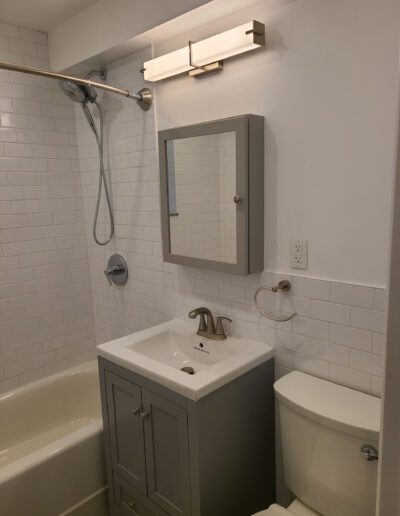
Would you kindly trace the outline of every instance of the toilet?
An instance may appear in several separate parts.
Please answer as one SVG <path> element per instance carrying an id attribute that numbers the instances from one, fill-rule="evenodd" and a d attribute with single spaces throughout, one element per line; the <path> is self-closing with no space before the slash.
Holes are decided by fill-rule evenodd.
<path id="1" fill-rule="evenodd" d="M 286 485 L 297 498 L 287 509 L 275 504 L 271 505 L 268 509 L 257 513 L 258 516 L 375 516 L 375 510 L 378 462 L 376 455 L 378 448 L 380 416 L 380 399 L 300 372 L 292 372 L 275 382 L 274 386 L 279 408 L 279 412 L 284 479 Z"/>

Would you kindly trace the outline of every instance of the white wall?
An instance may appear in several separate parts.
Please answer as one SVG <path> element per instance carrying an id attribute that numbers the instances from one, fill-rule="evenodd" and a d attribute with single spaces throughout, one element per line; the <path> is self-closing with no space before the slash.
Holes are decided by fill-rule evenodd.
<path id="1" fill-rule="evenodd" d="M 0 392 L 4 391 L 94 357 L 94 322 L 85 230 L 82 213 L 82 202 L 76 143 L 74 112 L 72 104 L 60 91 L 56 81 L 0 70 Z M 0 23 L 0 58 L 27 65 L 48 67 L 48 53 L 46 34 Z"/>
<path id="2" fill-rule="evenodd" d="M 190 40 L 198 40 L 252 19 L 266 23 L 267 49 L 226 61 L 223 73 L 197 80 L 183 76 L 156 84 L 156 112 L 157 130 L 166 128 L 247 113 L 262 114 L 265 118 L 265 188 L 266 202 L 265 269 L 290 275 L 290 238 L 305 238 L 309 240 L 309 276 L 379 286 L 386 284 L 390 220 L 390 191 L 392 183 L 396 117 L 399 3 L 393 0 L 338 0 L 334 1 L 308 0 L 260 2 L 158 45 L 155 50 L 155 56 L 180 47 Z"/>
<path id="3" fill-rule="evenodd" d="M 105 247 L 96 246 L 89 237 L 88 244 L 97 342 L 101 343 L 177 317 L 186 320 L 189 311 L 199 306 L 208 306 L 215 314 L 230 316 L 234 322 L 226 326 L 229 333 L 246 336 L 275 346 L 277 377 L 294 369 L 302 371 L 379 396 L 381 387 L 385 290 L 366 286 L 289 276 L 284 276 L 293 282 L 292 296 L 263 295 L 259 298 L 263 306 L 288 312 L 297 311 L 299 315 L 287 323 L 275 323 L 261 316 L 255 308 L 253 298 L 255 290 L 260 285 L 273 285 L 283 277 L 267 272 L 244 277 L 164 263 L 162 257 L 159 202 L 159 183 L 154 116 L 154 107 L 143 113 L 132 100 L 106 94 L 101 100 L 105 116 L 105 144 L 116 224 L 115 239 Z M 92 218 L 96 200 L 98 170 L 97 151 L 94 139 L 80 108 L 76 106 L 79 154 L 87 234 L 91 233 Z M 110 82 L 123 87 L 133 86 L 137 89 L 143 86 L 143 79 L 139 71 L 141 62 L 149 56 L 146 50 L 108 64 Z M 123 288 L 109 287 L 103 272 L 109 256 L 115 252 L 123 253 L 129 268 L 129 280 Z M 103 203 L 100 216 L 100 234 L 107 234 L 107 214 Z M 281 501 L 283 488 L 280 482 L 279 492 Z"/>
<path id="4" fill-rule="evenodd" d="M 377 507 L 379 516 L 390 516 L 400 513 L 400 445 L 399 441 L 400 425 L 400 413 L 399 409 L 400 403 L 400 349 L 399 345 L 400 335 L 400 221 L 400 131 L 398 131 L 397 160 L 397 172 L 394 187 L 394 200 L 391 261 L 389 280 L 389 289 L 387 313 L 387 347 L 385 357 L 385 374 L 383 408 L 381 420 L 382 424 L 380 439 L 380 455 L 378 480 L 379 484 L 379 495 Z"/>
<path id="5" fill-rule="evenodd" d="M 299 316 L 289 322 L 277 324 L 261 316 L 256 310 L 253 300 L 255 289 L 262 284 L 272 285 L 279 280 L 280 276 L 267 272 L 244 277 L 164 263 L 162 258 L 159 201 L 159 180 L 153 107 L 147 112 L 142 112 L 132 100 L 105 94 L 101 101 L 105 117 L 105 146 L 111 184 L 116 226 L 115 239 L 104 248 L 97 246 L 89 239 L 89 257 L 95 310 L 97 342 L 103 342 L 176 317 L 187 319 L 188 310 L 204 305 L 219 313 L 233 318 L 230 332 L 266 342 L 277 347 L 278 374 L 294 368 L 372 393 L 379 394 L 382 365 L 385 290 L 371 287 L 291 276 L 286 276 L 293 282 L 293 295 L 286 297 L 273 294 L 260 296 L 263 306 L 288 312 L 297 311 Z M 98 167 L 96 145 L 82 112 L 77 105 L 78 142 L 86 224 L 89 235 L 96 200 Z M 138 70 L 141 60 L 147 56 L 147 50 L 108 64 L 108 70 L 113 82 L 123 87 L 133 83 L 136 89 L 143 85 L 143 80 Z M 120 252 L 126 257 L 129 268 L 129 280 L 123 288 L 110 287 L 104 277 L 103 271 L 109 256 L 114 252 Z M 108 218 L 103 202 L 100 218 L 100 232 L 106 234 Z"/>
<path id="6" fill-rule="evenodd" d="M 98 0 L 97 2 L 53 29 L 49 33 L 50 59 L 51 68 L 58 71 L 69 68 L 86 60 L 90 60 L 105 52 L 109 52 L 120 45 L 124 46 L 129 41 L 152 28 L 210 1 L 208 0 L 170 0 L 166 2 L 162 0 Z"/>
<path id="7" fill-rule="evenodd" d="M 368 286 L 358 286 L 351 282 L 328 281 L 333 274 L 326 263 L 317 261 L 312 267 L 326 270 L 326 277 L 321 280 L 303 278 L 290 273 L 285 275 L 293 281 L 293 295 L 288 298 L 271 294 L 260 299 L 265 306 L 287 312 L 298 311 L 298 316 L 286 324 L 276 324 L 260 316 L 253 305 L 254 289 L 263 284 L 273 284 L 281 277 L 268 271 L 246 277 L 222 274 L 164 263 L 162 259 L 159 204 L 159 180 L 153 107 L 147 112 L 142 112 L 132 100 L 106 94 L 100 99 L 105 112 L 105 141 L 116 223 L 116 237 L 107 248 L 100 248 L 89 241 L 93 291 L 95 307 L 97 341 L 102 342 L 177 316 L 186 319 L 189 309 L 206 304 L 217 312 L 233 318 L 232 332 L 265 341 L 277 347 L 277 359 L 279 367 L 300 369 L 375 394 L 379 394 L 382 363 L 385 290 Z M 87 229 L 89 234 L 96 199 L 97 179 L 97 152 L 95 142 L 80 109 L 76 105 L 80 163 Z M 203 88 L 217 87 L 218 81 L 225 81 L 225 74 L 193 83 L 186 77 L 158 87 L 156 108 L 161 115 L 168 112 L 172 120 L 193 117 L 184 113 L 190 107 L 172 113 L 165 104 L 167 97 L 176 108 L 178 97 L 188 104 L 187 96 L 193 102 L 193 88 L 199 89 L 199 100 L 204 103 Z M 148 57 L 148 49 L 108 64 L 110 82 L 119 86 L 139 89 L 144 83 L 139 70 L 141 62 Z M 117 250 L 126 256 L 130 270 L 130 280 L 123 289 L 110 288 L 105 280 L 103 272 L 108 256 Z M 315 218 L 330 216 L 335 223 L 339 211 L 336 205 L 331 213 L 315 212 Z M 307 14 L 302 11 L 291 15 L 291 26 L 297 26 Z M 313 0 L 302 3 L 309 16 L 317 10 Z M 276 106 L 271 102 L 277 121 L 285 108 L 275 99 Z M 107 217 L 103 206 L 101 213 L 101 230 L 106 231 Z M 312 122 L 305 118 L 302 134 L 307 133 Z M 232 110 L 222 101 L 215 105 L 215 109 Z M 343 144 L 336 143 L 336 154 L 343 154 Z M 262 68 L 258 67 L 258 82 L 263 80 Z M 341 211 L 348 211 L 352 207 L 342 203 Z M 283 8 L 284 12 L 298 4 L 292 3 Z M 267 189 L 271 180 L 267 165 Z M 314 86 L 314 97 L 319 93 L 319 85 Z M 368 264 L 377 269 L 377 264 L 371 259 Z M 342 246 L 343 263 L 348 266 Z M 381 99 L 371 96 L 372 104 Z M 365 283 L 374 283 L 374 278 L 370 277 Z M 311 159 L 314 152 L 312 148 L 307 158 Z M 351 115 L 344 122 L 353 123 Z M 293 193 L 289 184 L 283 184 L 289 191 Z M 379 175 L 383 176 L 383 167 L 379 167 Z M 340 271 L 340 280 L 347 272 Z M 273 138 L 273 133 L 268 130 L 268 137 Z M 285 143 L 285 134 L 279 133 Z M 390 231 L 385 225 L 381 231 Z M 391 200 L 389 195 L 382 204 Z M 298 219 L 303 215 L 299 208 Z M 392 179 L 387 172 L 388 183 Z M 255 13 L 246 13 L 247 18 Z M 385 33 L 379 33 L 379 40 Z"/>

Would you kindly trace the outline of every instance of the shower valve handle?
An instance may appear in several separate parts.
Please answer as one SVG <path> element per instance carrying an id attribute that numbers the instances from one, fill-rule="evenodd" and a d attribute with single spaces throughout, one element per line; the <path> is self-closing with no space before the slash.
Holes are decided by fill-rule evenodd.
<path id="1" fill-rule="evenodd" d="M 105 276 L 110 285 L 114 284 L 120 286 L 124 285 L 128 278 L 128 266 L 124 258 L 119 254 L 114 254 L 109 258 L 108 262 L 107 267 L 104 271 Z"/>
<path id="2" fill-rule="evenodd" d="M 112 285 L 112 282 L 111 277 L 112 277 L 123 274 L 127 271 L 123 265 L 112 265 L 114 266 L 110 266 L 105 269 L 104 273 L 110 285 Z"/>

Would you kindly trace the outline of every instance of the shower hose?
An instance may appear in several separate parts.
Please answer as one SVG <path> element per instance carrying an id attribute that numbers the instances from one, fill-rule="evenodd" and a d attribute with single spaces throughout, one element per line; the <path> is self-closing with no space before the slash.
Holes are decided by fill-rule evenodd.
<path id="1" fill-rule="evenodd" d="M 99 156 L 99 175 L 97 199 L 93 224 L 93 237 L 95 242 L 99 245 L 104 246 L 110 242 L 114 234 L 114 217 L 111 205 L 110 196 L 104 167 L 103 144 L 103 126 L 104 126 L 102 109 L 98 102 L 93 102 L 96 106 L 99 114 L 100 128 L 100 135 L 92 115 L 86 104 L 82 104 L 82 107 L 91 128 L 95 136 L 97 144 Z M 102 192 L 102 187 L 103 185 L 108 209 L 110 224 L 109 236 L 105 241 L 100 241 L 97 235 L 97 229 L 99 212 Z"/>

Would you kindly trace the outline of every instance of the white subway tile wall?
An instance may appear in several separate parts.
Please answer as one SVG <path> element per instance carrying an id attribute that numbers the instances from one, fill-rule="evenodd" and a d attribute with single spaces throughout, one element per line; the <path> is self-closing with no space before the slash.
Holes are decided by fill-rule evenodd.
<path id="1" fill-rule="evenodd" d="M 60 92 L 56 81 L 2 70 L 0 74 L 0 393 L 7 390 L 94 357 L 94 321 L 86 238 L 83 221 L 82 200 L 73 105 Z M 0 23 L 0 55 L 2 59 L 22 64 L 48 68 L 47 36 L 42 33 Z"/>
<path id="2" fill-rule="evenodd" d="M 260 340 L 276 347 L 277 376 L 295 368 L 374 395 L 379 395 L 381 383 L 385 300 L 385 289 L 291 276 L 293 289 L 289 296 L 263 292 L 259 301 L 267 308 L 287 313 L 296 311 L 299 315 L 287 323 L 275 323 L 261 316 L 256 309 L 253 301 L 255 289 L 261 285 L 273 285 L 283 277 L 269 272 L 243 277 L 163 263 L 161 251 L 159 200 L 159 182 L 153 108 L 148 112 L 141 111 L 132 100 L 103 94 L 101 102 L 105 112 L 107 161 L 112 169 L 109 175 L 111 181 L 116 225 L 116 237 L 110 245 L 100 249 L 89 239 L 89 255 L 95 316 L 96 338 L 99 343 L 133 332 L 176 317 L 186 319 L 190 309 L 202 305 L 208 306 L 217 313 L 233 317 L 233 323 L 226 329 L 232 333 Z M 96 145 L 80 109 L 76 106 L 79 154 L 87 231 L 90 235 L 97 188 L 97 174 Z M 109 83 L 137 90 L 145 85 L 139 70 L 150 54 L 148 49 L 108 64 Z M 121 252 L 127 260 L 129 268 L 129 281 L 122 289 L 108 286 L 103 273 L 108 257 L 114 252 Z M 102 204 L 100 229 L 105 236 L 107 229 L 107 215 Z"/>
<path id="3" fill-rule="evenodd" d="M 381 390 L 384 317 L 386 294 L 384 289 L 293 276 L 289 278 L 294 288 L 290 295 L 263 293 L 259 299 L 266 308 L 287 313 L 295 311 L 299 314 L 290 322 L 276 323 L 261 316 L 254 306 L 254 292 L 259 285 L 274 285 L 283 277 L 269 272 L 243 277 L 163 263 L 160 226 L 158 161 L 153 107 L 147 112 L 141 111 L 133 100 L 101 93 L 99 97 L 105 116 L 105 153 L 116 224 L 115 239 L 105 247 L 96 246 L 92 239 L 92 225 L 98 185 L 98 156 L 95 141 L 79 106 L 70 104 L 52 81 L 0 70 L 0 390 L 4 391 L 95 356 L 94 345 L 177 317 L 185 319 L 192 308 L 205 304 L 214 312 L 234 319 L 227 332 L 260 340 L 275 347 L 277 377 L 296 369 L 378 396 Z M 47 40 L 44 34 L 0 23 L 0 54 L 2 58 L 21 63 L 47 67 Z M 135 91 L 145 85 L 139 70 L 151 53 L 148 49 L 108 64 L 108 82 Z M 123 288 L 108 285 L 103 273 L 109 256 L 115 252 L 123 253 L 129 264 L 129 281 Z M 103 198 L 99 219 L 99 235 L 108 235 L 108 218 Z M 283 501 L 289 497 L 283 486 L 280 450 L 278 445 L 279 500 Z M 225 225 L 225 255 L 232 256 L 232 228 Z"/>

